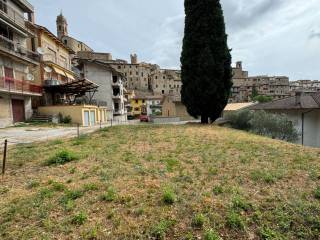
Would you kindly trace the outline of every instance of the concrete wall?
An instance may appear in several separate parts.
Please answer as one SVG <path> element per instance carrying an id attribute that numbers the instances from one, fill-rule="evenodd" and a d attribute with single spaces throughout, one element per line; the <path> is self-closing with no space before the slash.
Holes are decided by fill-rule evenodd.
<path id="1" fill-rule="evenodd" d="M 84 76 L 91 81 L 99 85 L 98 91 L 94 96 L 95 100 L 107 102 L 107 106 L 109 109 L 113 109 L 113 101 L 112 96 L 113 92 L 112 85 L 112 74 L 110 71 L 103 67 L 96 64 L 90 63 L 86 63 L 84 67 Z"/>
<path id="2" fill-rule="evenodd" d="M 95 124 L 96 124 L 100 123 L 100 119 L 104 124 L 108 119 L 108 113 L 106 108 L 100 108 L 96 106 L 87 105 L 71 106 L 65 105 L 67 106 L 50 106 L 40 107 L 39 106 L 38 111 L 41 115 L 58 116 L 60 112 L 64 117 L 69 115 L 72 119 L 72 123 L 81 124 L 79 125 L 84 126 L 85 124 L 84 111 L 90 111 L 88 112 L 94 111 L 95 113 Z M 89 122 L 91 126 L 91 119 Z"/>

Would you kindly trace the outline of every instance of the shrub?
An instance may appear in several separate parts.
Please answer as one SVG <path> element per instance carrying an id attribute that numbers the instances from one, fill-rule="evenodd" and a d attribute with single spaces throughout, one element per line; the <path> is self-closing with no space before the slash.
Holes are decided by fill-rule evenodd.
<path id="1" fill-rule="evenodd" d="M 64 117 L 62 113 L 59 113 L 58 115 L 59 123 L 70 124 L 72 121 L 72 119 L 70 115 L 65 116 Z"/>
<path id="2" fill-rule="evenodd" d="M 73 216 L 72 221 L 71 219 L 72 224 L 77 225 L 83 225 L 87 219 L 87 215 L 83 212 L 81 212 Z"/>
<path id="3" fill-rule="evenodd" d="M 232 211 L 227 214 L 227 222 L 226 220 L 228 227 L 229 227 L 233 229 L 244 230 L 245 226 L 244 220 L 242 218 L 239 214 L 233 211 Z"/>
<path id="4" fill-rule="evenodd" d="M 204 240 L 221 240 L 221 239 L 217 232 L 212 229 L 209 230 L 208 229 L 204 235 Z"/>
<path id="5" fill-rule="evenodd" d="M 109 187 L 105 193 L 101 195 L 100 199 L 103 201 L 111 202 L 115 200 L 116 198 L 116 192 L 114 188 L 113 187 Z"/>
<path id="6" fill-rule="evenodd" d="M 237 211 L 240 210 L 247 211 L 251 209 L 251 204 L 247 202 L 247 201 L 242 198 L 238 196 L 237 196 L 233 198 L 232 203 L 232 208 Z"/>
<path id="7" fill-rule="evenodd" d="M 278 233 L 269 228 L 265 227 L 263 227 L 263 228 L 259 230 L 259 234 L 262 240 L 270 240 L 279 239 L 283 239 Z"/>
<path id="8" fill-rule="evenodd" d="M 166 238 L 166 234 L 170 228 L 174 224 L 173 221 L 165 220 L 161 220 L 160 223 L 153 227 L 151 231 L 151 235 L 156 239 L 160 240 L 164 240 Z"/>
<path id="9" fill-rule="evenodd" d="M 251 111 L 247 110 L 243 110 L 238 112 L 230 113 L 226 114 L 226 117 L 225 117 L 230 123 L 233 128 L 241 130 L 249 130 L 251 127 L 250 121 L 252 118 L 253 113 Z"/>
<path id="10" fill-rule="evenodd" d="M 270 96 L 267 96 L 260 95 L 253 97 L 252 101 L 253 100 L 254 102 L 265 103 L 270 102 L 274 99 Z"/>
<path id="11" fill-rule="evenodd" d="M 221 185 L 216 185 L 218 186 L 214 186 L 213 189 L 213 193 L 216 195 L 222 194 L 223 192 L 223 186 Z"/>
<path id="12" fill-rule="evenodd" d="M 315 191 L 314 195 L 315 197 L 315 198 L 320 200 L 320 187 L 318 187 Z"/>
<path id="13" fill-rule="evenodd" d="M 63 150 L 57 153 L 52 157 L 48 160 L 47 161 L 47 165 L 62 165 L 67 163 L 73 161 L 77 160 L 78 158 L 75 154 L 71 152 L 66 150 Z"/>
<path id="14" fill-rule="evenodd" d="M 294 142 L 298 139 L 298 133 L 293 124 L 287 117 L 286 115 L 282 114 L 274 114 L 268 113 L 264 111 L 258 111 L 252 112 L 248 110 L 245 110 L 237 112 L 226 114 L 226 119 L 229 120 L 231 127 L 242 130 L 250 131 L 256 134 L 266 136 L 277 139 Z"/>
<path id="15" fill-rule="evenodd" d="M 258 111 L 254 113 L 252 118 L 250 122 L 251 126 L 251 131 L 256 134 L 268 136 L 272 138 L 289 141 L 295 141 L 298 139 L 298 135 L 297 131 L 294 127 L 292 122 L 288 119 L 286 115 L 282 114 L 273 114 L 267 113 L 264 111 Z"/>
<path id="16" fill-rule="evenodd" d="M 204 215 L 202 214 L 197 214 L 193 217 L 192 222 L 192 226 L 196 228 L 202 228 L 204 226 L 206 219 Z"/>
<path id="17" fill-rule="evenodd" d="M 174 192 L 171 188 L 166 188 L 163 192 L 163 194 L 162 199 L 165 204 L 172 205 L 176 200 L 176 196 Z"/>
<path id="18" fill-rule="evenodd" d="M 88 191 L 95 191 L 99 190 L 99 187 L 94 183 L 90 183 L 86 184 L 83 186 L 83 190 L 87 192 Z"/>
<path id="19" fill-rule="evenodd" d="M 54 182 L 51 184 L 54 191 L 61 192 L 65 190 L 66 188 L 64 184 L 56 182 Z"/>
<path id="20" fill-rule="evenodd" d="M 33 180 L 27 183 L 27 188 L 29 189 L 36 188 L 40 186 L 40 182 L 36 180 Z"/>

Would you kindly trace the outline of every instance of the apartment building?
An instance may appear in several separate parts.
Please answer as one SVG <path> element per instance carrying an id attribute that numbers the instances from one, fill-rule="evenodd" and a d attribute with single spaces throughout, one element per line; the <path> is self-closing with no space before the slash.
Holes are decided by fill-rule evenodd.
<path id="1" fill-rule="evenodd" d="M 285 98 L 290 96 L 289 78 L 285 76 L 271 76 L 273 77 L 267 76 L 249 76 L 248 72 L 243 70 L 241 62 L 237 62 L 236 66 L 233 70 L 234 75 L 233 76 L 233 86 L 231 92 L 231 96 L 228 102 L 247 102 L 252 100 L 251 97 L 254 92 L 255 92 L 259 95 L 267 96 L 271 96 L 274 100 Z"/>
<path id="2" fill-rule="evenodd" d="M 30 118 L 33 114 L 32 105 L 32 98 L 40 97 L 42 94 L 42 88 L 40 84 L 36 83 L 34 73 L 39 65 L 39 54 L 35 52 L 36 48 L 28 44 L 28 39 L 34 38 L 34 34 L 30 32 L 26 24 L 34 22 L 34 8 L 27 0 L 1 0 L 0 3 L 0 86 L 0 127 L 5 127 L 18 122 L 22 122 Z"/>
<path id="3" fill-rule="evenodd" d="M 114 117 L 124 122 L 127 118 L 127 99 L 125 98 L 126 90 L 123 84 L 125 77 L 121 72 L 111 66 L 108 62 L 110 58 L 109 54 L 98 53 L 90 52 L 79 52 L 76 59 L 78 64 L 77 67 L 79 70 L 82 77 L 89 79 L 95 84 L 99 85 L 99 90 L 95 94 L 94 98 L 97 104 L 106 106 L 108 109 L 112 109 L 112 114 L 107 117 L 110 119 Z"/>
<path id="4" fill-rule="evenodd" d="M 182 84 L 181 77 L 181 71 L 179 70 L 163 69 L 157 69 L 152 73 L 151 77 L 152 81 L 152 90 L 154 94 L 169 95 L 169 94 L 180 95 L 181 91 Z"/>

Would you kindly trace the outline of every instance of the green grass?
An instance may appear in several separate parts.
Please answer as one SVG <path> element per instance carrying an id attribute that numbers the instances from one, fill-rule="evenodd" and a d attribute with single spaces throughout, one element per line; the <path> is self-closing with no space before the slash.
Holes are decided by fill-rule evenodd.
<path id="1" fill-rule="evenodd" d="M 112 127 L 80 138 L 21 145 L 9 148 L 7 163 L 7 172 L 0 185 L 0 239 L 167 239 L 203 239 L 208 240 L 225 239 L 266 239 L 282 239 L 286 240 L 317 239 L 320 234 L 320 174 L 320 150 L 298 146 L 229 129 L 211 126 L 190 125 L 182 126 L 137 125 Z"/>

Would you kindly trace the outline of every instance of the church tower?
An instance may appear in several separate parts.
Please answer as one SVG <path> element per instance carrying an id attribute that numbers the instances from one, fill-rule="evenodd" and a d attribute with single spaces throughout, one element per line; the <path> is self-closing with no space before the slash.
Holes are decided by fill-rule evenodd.
<path id="1" fill-rule="evenodd" d="M 61 13 L 57 18 L 56 22 L 57 26 L 57 35 L 60 40 L 61 40 L 63 36 L 68 36 L 68 24 L 66 18 L 63 16 L 62 11 Z"/>

